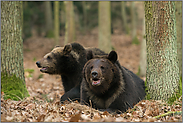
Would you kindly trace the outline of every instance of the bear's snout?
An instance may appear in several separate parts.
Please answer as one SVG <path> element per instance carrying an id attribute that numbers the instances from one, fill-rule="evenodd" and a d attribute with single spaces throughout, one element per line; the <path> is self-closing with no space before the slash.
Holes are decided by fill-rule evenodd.
<path id="1" fill-rule="evenodd" d="M 96 78 L 98 76 L 98 72 L 96 71 L 92 71 L 91 73 L 93 78 Z"/>
<path id="2" fill-rule="evenodd" d="M 39 68 L 41 68 L 41 65 L 39 61 L 37 61 L 36 64 L 38 67 Z"/>

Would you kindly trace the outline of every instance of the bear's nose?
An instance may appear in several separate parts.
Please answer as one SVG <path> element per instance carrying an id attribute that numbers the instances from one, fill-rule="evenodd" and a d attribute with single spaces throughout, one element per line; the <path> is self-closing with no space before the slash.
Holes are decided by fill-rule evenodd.
<path id="1" fill-rule="evenodd" d="M 98 76 L 98 72 L 96 71 L 92 71 L 92 73 L 91 73 L 94 78 Z"/>
<path id="2" fill-rule="evenodd" d="M 41 67 L 40 62 L 38 60 L 36 63 L 39 68 Z"/>

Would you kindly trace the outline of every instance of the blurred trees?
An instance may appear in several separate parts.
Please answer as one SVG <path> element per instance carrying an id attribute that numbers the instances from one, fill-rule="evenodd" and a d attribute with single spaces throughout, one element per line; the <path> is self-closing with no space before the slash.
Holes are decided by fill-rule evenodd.
<path id="1" fill-rule="evenodd" d="M 60 30 L 59 26 L 60 28 L 59 23 L 59 1 L 54 1 L 54 35 L 55 41 L 55 45 L 59 45 L 59 28 Z"/>
<path id="2" fill-rule="evenodd" d="M 37 1 L 39 2 L 25 1 L 23 3 L 23 33 L 22 31 L 23 35 L 23 39 L 24 39 L 31 37 L 35 32 L 34 32 L 36 29 L 36 34 L 39 36 L 41 36 L 41 34 L 45 29 L 45 14 L 44 10 L 45 10 L 43 2 Z"/>
<path id="3" fill-rule="evenodd" d="M 98 30 L 99 35 L 98 42 L 98 46 L 99 48 L 107 53 L 110 51 L 111 51 L 112 47 L 111 44 L 111 10 L 110 12 L 111 8 L 110 1 L 99 1 L 99 32 Z"/>
<path id="4" fill-rule="evenodd" d="M 125 1 L 121 1 L 121 15 L 123 24 L 125 31 L 126 34 L 129 34 L 129 29 L 127 23 L 126 10 L 126 4 L 125 6 L 126 2 Z"/>
<path id="5" fill-rule="evenodd" d="M 135 8 L 135 2 L 132 1 L 131 4 L 131 19 L 132 23 L 131 27 L 132 31 L 132 40 L 134 40 L 136 36 L 136 21 Z"/>
<path id="6" fill-rule="evenodd" d="M 46 34 L 46 37 L 53 37 L 54 36 L 53 31 L 53 24 L 52 9 L 51 2 L 50 1 L 46 1 L 44 2 L 45 8 L 45 24 L 46 22 L 45 27 L 46 25 L 45 29 L 46 33 L 45 31 Z"/>
<path id="7" fill-rule="evenodd" d="M 83 26 L 85 31 L 87 31 L 87 6 L 86 1 L 82 1 L 83 11 Z"/>
<path id="8" fill-rule="evenodd" d="M 175 3 L 172 1 L 155 1 L 151 2 L 147 1 L 146 3 L 145 1 L 145 10 L 146 28 L 146 32 L 147 54 L 147 69 L 146 78 L 148 91 L 148 95 L 149 95 L 151 99 L 155 99 L 158 100 L 162 99 L 168 101 L 169 98 L 174 96 L 176 91 L 178 91 L 179 83 L 179 68 L 177 62 L 177 36 L 176 32 L 175 9 Z"/>
<path id="9" fill-rule="evenodd" d="M 65 26 L 65 40 L 64 44 L 70 43 L 74 41 L 75 39 L 75 23 L 74 12 L 73 1 L 64 1 L 66 17 Z"/>
<path id="10" fill-rule="evenodd" d="M 9 98 L 16 100 L 19 100 L 24 98 L 25 97 L 29 96 L 28 92 L 26 88 L 25 80 L 24 76 L 23 57 L 23 49 L 22 30 L 22 26 L 23 22 L 22 21 L 23 13 L 22 2 L 18 1 L 2 1 L 1 4 L 1 10 L 2 8 L 1 15 L 1 87 L 1 91 L 5 93 L 6 99 Z"/>
<path id="11" fill-rule="evenodd" d="M 132 39 L 132 44 L 139 44 L 139 42 L 137 38 L 137 20 L 136 22 L 137 18 L 135 4 L 135 2 L 133 1 L 131 1 L 131 29 L 132 33 L 131 31 Z"/>
<path id="12" fill-rule="evenodd" d="M 34 35 L 40 36 L 53 37 L 53 33 L 48 33 L 47 28 L 51 28 L 51 27 L 50 25 L 52 25 L 52 30 L 54 31 L 54 23 L 50 21 L 52 20 L 53 21 L 54 13 L 54 1 L 41 1 L 37 2 L 33 1 L 24 1 L 23 4 L 24 23 L 23 24 L 23 38 L 25 39 Z M 98 27 L 98 1 L 74 1 L 73 4 L 74 17 L 73 22 L 75 22 L 74 26 L 75 30 L 75 33 L 90 34 L 94 28 Z M 126 15 L 126 23 L 125 25 L 123 21 L 121 21 L 122 11 L 121 5 L 121 1 L 117 1 L 113 2 L 112 0 L 111 5 L 111 22 L 113 29 L 113 30 L 118 29 L 123 32 L 121 32 L 117 34 L 121 34 L 125 33 L 125 26 L 131 24 L 131 11 L 129 2 L 125 2 L 125 7 L 122 7 L 125 9 Z M 60 11 L 59 18 L 59 27 L 60 35 L 65 35 L 66 29 L 65 31 L 66 17 L 66 13 L 64 1 L 59 1 L 59 13 Z M 46 26 L 49 22 L 53 24 L 49 24 L 49 25 L 50 27 Z M 120 30 L 122 26 L 123 30 Z M 50 12 L 51 9 L 51 14 Z"/>

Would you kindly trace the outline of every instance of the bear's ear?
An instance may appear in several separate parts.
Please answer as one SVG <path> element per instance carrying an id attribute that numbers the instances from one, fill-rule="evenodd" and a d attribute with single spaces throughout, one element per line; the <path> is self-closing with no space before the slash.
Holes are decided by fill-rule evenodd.
<path id="1" fill-rule="evenodd" d="M 92 50 L 89 50 L 87 53 L 87 59 L 89 60 L 93 58 L 93 54 Z"/>
<path id="2" fill-rule="evenodd" d="M 64 55 L 69 54 L 70 53 L 72 49 L 72 45 L 71 44 L 67 44 L 67 46 L 66 44 L 63 50 Z"/>
<path id="3" fill-rule="evenodd" d="M 113 63 L 115 63 L 117 59 L 117 57 L 118 57 L 116 52 L 115 51 L 111 51 L 108 56 L 107 58 Z"/>
<path id="4" fill-rule="evenodd" d="M 57 45 L 53 48 L 59 47 L 61 46 Z"/>

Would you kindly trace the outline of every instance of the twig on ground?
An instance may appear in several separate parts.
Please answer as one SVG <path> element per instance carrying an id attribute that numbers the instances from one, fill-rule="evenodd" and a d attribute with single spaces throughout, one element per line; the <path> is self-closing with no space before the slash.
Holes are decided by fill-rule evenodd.
<path id="1" fill-rule="evenodd" d="M 157 119 L 161 117 L 162 117 L 173 114 L 176 115 L 182 115 L 182 111 L 171 111 L 167 112 L 167 113 L 156 116 L 152 117 Z"/>

